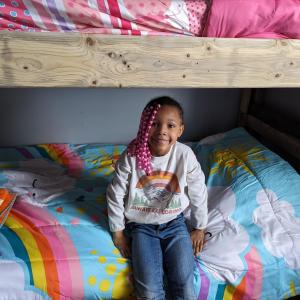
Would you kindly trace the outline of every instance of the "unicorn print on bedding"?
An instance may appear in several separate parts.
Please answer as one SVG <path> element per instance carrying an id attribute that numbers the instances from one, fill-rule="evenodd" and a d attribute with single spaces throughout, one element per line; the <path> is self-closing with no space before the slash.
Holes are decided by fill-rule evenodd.
<path id="1" fill-rule="evenodd" d="M 51 200 L 71 190 L 75 187 L 75 179 L 70 177 L 64 173 L 65 171 L 61 166 L 45 159 L 34 159 L 20 162 L 16 169 L 10 169 L 9 163 L 2 171 L 1 174 L 4 181 L 2 186 L 14 192 L 18 195 L 16 200 L 20 200 L 22 199 L 31 203 L 32 204 L 40 206 L 48 205 Z"/>

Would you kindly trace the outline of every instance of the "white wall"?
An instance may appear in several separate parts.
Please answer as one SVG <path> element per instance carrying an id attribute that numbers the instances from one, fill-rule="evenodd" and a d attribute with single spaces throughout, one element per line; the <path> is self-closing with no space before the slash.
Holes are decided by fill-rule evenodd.
<path id="1" fill-rule="evenodd" d="M 236 126 L 239 106 L 239 97 L 240 91 L 236 89 L 111 89 L 86 89 L 0 89 L 1 116 L 0 121 L 0 146 L 58 142 L 67 143 L 91 143 L 95 142 L 110 143 L 127 143 L 136 135 L 141 111 L 147 102 L 154 97 L 165 95 L 172 96 L 182 104 L 185 112 L 185 132 L 181 140 L 197 140 L 210 134 L 231 129 Z"/>

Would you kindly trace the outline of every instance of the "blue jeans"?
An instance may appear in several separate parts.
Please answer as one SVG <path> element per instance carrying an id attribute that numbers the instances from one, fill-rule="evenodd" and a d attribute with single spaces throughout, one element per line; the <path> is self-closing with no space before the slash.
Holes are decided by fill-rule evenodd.
<path id="1" fill-rule="evenodd" d="M 165 299 L 164 280 L 164 274 L 166 275 L 167 291 L 168 298 L 175 300 L 183 299 L 192 300 L 196 299 L 193 282 L 194 256 L 190 236 L 185 223 L 182 213 L 175 219 L 165 224 L 157 225 L 133 223 L 129 223 L 128 226 L 132 240 L 132 261 L 134 282 L 137 299 L 146 299 L 161 300 Z"/>

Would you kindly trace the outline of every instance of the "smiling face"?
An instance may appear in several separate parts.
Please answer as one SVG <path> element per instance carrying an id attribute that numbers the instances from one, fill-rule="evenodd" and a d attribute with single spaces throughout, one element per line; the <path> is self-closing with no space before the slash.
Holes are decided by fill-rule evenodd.
<path id="1" fill-rule="evenodd" d="M 166 155 L 169 151 L 172 145 L 176 143 L 177 139 L 182 135 L 184 128 L 183 122 L 180 116 L 178 108 L 174 106 L 166 105 L 162 105 L 159 109 L 156 115 L 151 128 L 149 132 L 149 140 L 148 140 L 150 151 L 153 156 L 161 156 Z"/>

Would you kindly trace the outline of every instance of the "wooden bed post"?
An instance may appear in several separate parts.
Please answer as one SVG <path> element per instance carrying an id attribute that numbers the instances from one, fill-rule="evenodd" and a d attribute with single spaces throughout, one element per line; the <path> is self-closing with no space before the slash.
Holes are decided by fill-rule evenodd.
<path id="1" fill-rule="evenodd" d="M 240 107 L 238 125 L 241 126 L 245 126 L 247 122 L 247 116 L 251 99 L 253 94 L 253 89 L 249 88 L 243 88 L 241 92 L 241 96 Z"/>

